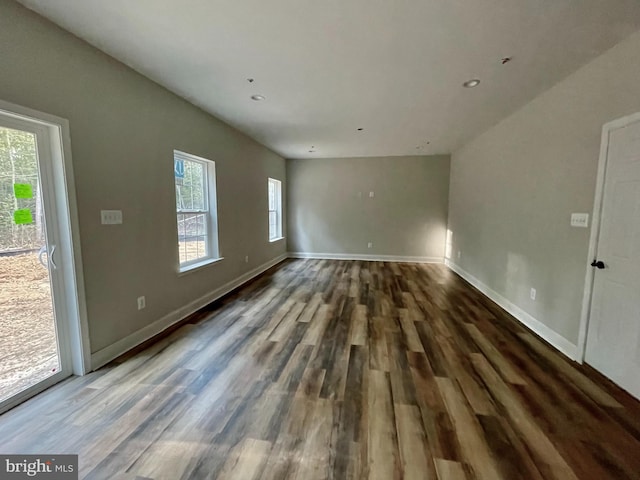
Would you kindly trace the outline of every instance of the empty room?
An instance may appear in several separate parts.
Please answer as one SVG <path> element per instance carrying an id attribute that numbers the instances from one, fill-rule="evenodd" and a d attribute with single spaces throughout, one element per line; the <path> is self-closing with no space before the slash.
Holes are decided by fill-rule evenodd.
<path id="1" fill-rule="evenodd" d="M 637 0 L 411 0 L 275 1 L 239 0 L 0 0 L 0 480 L 25 478 L 167 480 L 188 479 L 573 480 L 640 479 L 640 5 Z"/>

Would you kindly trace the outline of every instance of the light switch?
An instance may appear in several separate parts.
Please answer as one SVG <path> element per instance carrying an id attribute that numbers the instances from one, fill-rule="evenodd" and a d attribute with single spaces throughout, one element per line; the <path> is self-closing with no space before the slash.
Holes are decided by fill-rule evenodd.
<path id="1" fill-rule="evenodd" d="M 123 220 L 122 211 L 120 210 L 101 210 L 101 224 L 105 225 L 109 225 L 122 224 Z"/>
<path id="2" fill-rule="evenodd" d="M 374 191 L 370 191 L 369 193 L 369 197 L 372 198 L 374 198 L 375 194 Z"/>
<path id="3" fill-rule="evenodd" d="M 587 228 L 588 226 L 589 218 L 589 214 L 585 213 L 573 213 L 571 216 L 571 226 L 574 227 L 578 227 Z"/>

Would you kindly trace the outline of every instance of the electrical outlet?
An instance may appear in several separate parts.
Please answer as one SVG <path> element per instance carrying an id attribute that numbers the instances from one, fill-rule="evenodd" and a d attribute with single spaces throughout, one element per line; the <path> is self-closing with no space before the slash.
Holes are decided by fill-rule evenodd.
<path id="1" fill-rule="evenodd" d="M 531 288 L 530 293 L 530 298 L 535 301 L 536 299 L 537 292 L 535 288 Z"/>
<path id="2" fill-rule="evenodd" d="M 246 264 L 247 263 L 249 262 L 249 257 L 250 256 L 246 255 L 244 260 Z"/>
<path id="3" fill-rule="evenodd" d="M 374 198 L 375 194 L 374 191 L 370 191 L 369 193 L 369 197 L 372 198 Z"/>
<path id="4" fill-rule="evenodd" d="M 373 244 L 372 242 L 368 242 L 367 248 L 370 248 L 368 249 L 372 248 Z"/>
<path id="5" fill-rule="evenodd" d="M 141 310 L 145 308 L 146 306 L 146 301 L 145 296 L 141 296 L 137 298 L 137 302 L 138 310 Z"/>
<path id="6" fill-rule="evenodd" d="M 461 252 L 459 249 L 457 252 L 457 259 L 460 259 L 461 257 Z"/>

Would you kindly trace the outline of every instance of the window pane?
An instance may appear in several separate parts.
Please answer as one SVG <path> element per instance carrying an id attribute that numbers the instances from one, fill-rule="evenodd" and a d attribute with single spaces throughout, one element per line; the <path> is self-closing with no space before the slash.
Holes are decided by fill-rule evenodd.
<path id="1" fill-rule="evenodd" d="M 180 179 L 176 179 L 176 203 L 178 211 L 185 210 L 207 210 L 206 205 L 205 185 L 206 177 L 205 165 L 201 163 L 187 160 L 184 160 L 184 178 Z"/>
<path id="2" fill-rule="evenodd" d="M 177 213 L 178 238 L 178 242 L 179 258 L 180 263 L 186 262 L 186 252 L 184 240 L 185 236 L 184 219 L 184 214 Z"/>
<path id="3" fill-rule="evenodd" d="M 205 238 L 204 236 L 200 236 L 196 238 L 197 254 L 197 258 L 202 258 L 207 256 L 206 247 L 206 243 Z"/>
<path id="4" fill-rule="evenodd" d="M 207 213 L 198 213 L 196 214 L 178 214 L 179 249 L 180 251 L 180 263 L 191 262 L 208 256 L 206 239 L 207 231 Z"/>
<path id="5" fill-rule="evenodd" d="M 268 185 L 269 205 L 269 210 L 275 210 L 275 187 L 273 182 L 269 181 Z"/>
<path id="6" fill-rule="evenodd" d="M 277 229 L 277 212 L 273 211 L 274 212 L 269 212 L 269 239 L 274 238 L 278 236 Z"/>

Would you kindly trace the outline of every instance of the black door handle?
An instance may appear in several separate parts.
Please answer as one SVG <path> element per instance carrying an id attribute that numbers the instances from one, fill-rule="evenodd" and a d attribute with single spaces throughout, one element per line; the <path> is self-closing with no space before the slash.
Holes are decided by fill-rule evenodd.
<path id="1" fill-rule="evenodd" d="M 594 260 L 591 264 L 592 267 L 595 267 L 599 269 L 604 269 L 605 267 L 605 265 L 603 261 L 598 261 Z"/>

